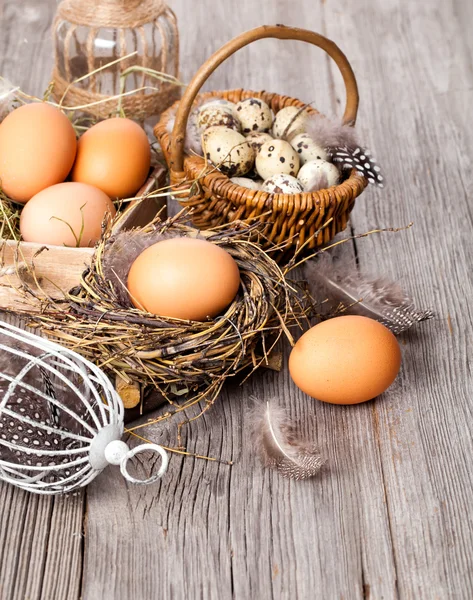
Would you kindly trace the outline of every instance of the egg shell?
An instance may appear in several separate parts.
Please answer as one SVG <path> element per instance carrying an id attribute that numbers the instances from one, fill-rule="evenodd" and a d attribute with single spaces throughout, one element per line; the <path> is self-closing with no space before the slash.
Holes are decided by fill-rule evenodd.
<path id="1" fill-rule="evenodd" d="M 151 158 L 151 149 L 146 133 L 139 125 L 130 119 L 122 118 L 112 118 L 98 123 L 85 132 L 79 140 L 76 160 L 72 172 L 72 181 L 93 185 L 104 191 L 110 198 L 126 198 L 133 197 L 147 179 L 149 173 Z"/>
<path id="2" fill-rule="evenodd" d="M 293 106 L 288 106 L 277 112 L 273 124 L 272 133 L 275 138 L 282 138 L 287 140 L 291 140 L 295 136 L 301 133 L 305 132 L 309 115 L 306 109 L 302 110 L 303 109 Z"/>
<path id="3" fill-rule="evenodd" d="M 77 145 L 75 132 L 68 118 L 58 109 L 46 103 L 33 103 L 21 106 L 8 115 L 0 126 L 0 178 L 3 191 L 9 197 L 18 202 L 24 203 L 30 200 L 35 194 L 48 187 L 64 181 L 70 172 L 76 155 Z"/>
<path id="4" fill-rule="evenodd" d="M 187 320 L 203 321 L 218 315 L 235 299 L 240 283 L 240 272 L 237 264 L 230 254 L 216 244 L 200 239 L 181 237 L 158 242 L 146 249 L 133 263 L 129 272 L 127 285 L 134 305 L 156 315 Z"/>
<path id="5" fill-rule="evenodd" d="M 271 193 L 293 194 L 303 192 L 302 184 L 298 180 L 298 179 L 290 175 L 284 174 L 276 174 L 269 178 L 263 183 L 262 190 Z"/>
<path id="6" fill-rule="evenodd" d="M 201 130 L 204 131 L 210 127 L 215 126 L 223 126 L 234 130 L 240 132 L 241 128 L 240 122 L 233 113 L 232 110 L 223 105 L 214 105 L 216 104 L 200 109 L 198 115 L 198 125 Z"/>
<path id="7" fill-rule="evenodd" d="M 244 137 L 239 133 L 233 130 L 224 127 L 214 126 L 206 130 L 202 136 L 205 155 L 208 159 L 224 173 L 231 177 L 244 175 L 250 171 L 254 164 L 255 153 Z"/>
<path id="8" fill-rule="evenodd" d="M 338 168 L 332 163 L 322 160 L 312 160 L 302 166 L 298 174 L 298 178 L 305 190 L 310 189 L 315 181 L 323 174 L 327 180 L 327 188 L 338 184 L 340 176 Z"/>
<path id="9" fill-rule="evenodd" d="M 256 98 L 248 98 L 237 103 L 235 109 L 241 124 L 242 133 L 245 135 L 251 132 L 264 132 L 270 129 L 273 121 L 271 109 L 263 100 Z"/>
<path id="10" fill-rule="evenodd" d="M 273 137 L 269 133 L 263 132 L 250 132 L 246 137 L 246 139 L 252 148 L 258 153 L 265 142 L 273 140 Z"/>
<path id="11" fill-rule="evenodd" d="M 302 165 L 310 161 L 319 159 L 327 161 L 329 157 L 325 149 L 318 144 L 306 133 L 300 133 L 292 138 L 290 143 L 298 154 Z"/>
<path id="12" fill-rule="evenodd" d="M 205 103 L 200 106 L 199 110 L 202 110 L 212 106 L 217 106 L 226 108 L 236 116 L 236 104 L 228 100 L 221 98 L 215 98 Z"/>
<path id="13" fill-rule="evenodd" d="M 249 178 L 241 177 L 233 177 L 229 180 L 233 183 L 242 187 L 254 190 L 261 190 L 263 181 L 259 180 L 254 180 Z"/>
<path id="14" fill-rule="evenodd" d="M 275 139 L 264 143 L 256 157 L 256 169 L 259 175 L 265 180 L 277 174 L 286 174 L 296 176 L 299 170 L 300 163 L 297 154 L 290 144 L 283 140 Z"/>
<path id="15" fill-rule="evenodd" d="M 379 322 L 363 316 L 350 315 L 333 318 L 320 323 L 306 332 L 297 342 L 292 351 L 289 360 L 289 370 L 294 383 L 308 395 L 322 401 L 335 404 L 356 404 L 370 400 L 381 394 L 394 382 L 401 365 L 401 353 L 399 345 L 393 333 Z"/>
<path id="16" fill-rule="evenodd" d="M 45 244 L 74 247 L 92 247 L 100 239 L 102 232 L 102 224 L 107 215 L 113 217 L 116 213 L 114 205 L 108 196 L 97 188 L 84 183 L 65 182 L 49 187 L 35 195 L 22 210 L 20 220 L 20 231 L 24 241 Z"/>

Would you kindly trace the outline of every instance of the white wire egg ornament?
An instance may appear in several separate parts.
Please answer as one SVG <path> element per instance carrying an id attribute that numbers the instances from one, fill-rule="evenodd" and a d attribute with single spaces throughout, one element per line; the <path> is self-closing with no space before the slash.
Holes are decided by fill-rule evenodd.
<path id="1" fill-rule="evenodd" d="M 144 444 L 131 449 L 120 440 L 124 429 L 124 407 L 120 397 L 102 370 L 73 351 L 36 335 L 0 321 L 0 479 L 29 491 L 41 494 L 55 494 L 71 492 L 90 483 L 108 464 L 120 465 L 121 473 L 129 482 L 147 484 L 157 481 L 167 470 L 168 454 L 160 445 Z M 149 450 L 156 452 L 162 457 L 159 470 L 147 479 L 141 480 L 133 478 L 127 470 L 128 461 L 137 454 Z"/>

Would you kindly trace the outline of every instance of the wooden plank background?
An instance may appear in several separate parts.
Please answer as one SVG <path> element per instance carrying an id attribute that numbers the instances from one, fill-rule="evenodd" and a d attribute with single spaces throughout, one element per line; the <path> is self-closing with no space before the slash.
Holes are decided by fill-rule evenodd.
<path id="1" fill-rule="evenodd" d="M 198 66 L 230 37 L 257 25 L 279 23 L 302 26 L 323 33 L 338 43 L 352 62 L 360 87 L 359 131 L 386 171 L 389 183 L 384 191 L 368 189 L 357 203 L 350 227 L 360 233 L 375 227 L 415 224 L 408 232 L 369 237 L 343 249 L 347 258 L 364 271 L 400 279 L 423 307 L 433 307 L 438 317 L 402 338 L 404 364 L 396 385 L 377 401 L 354 407 L 329 406 L 311 400 L 295 388 L 287 373 L 261 372 L 243 387 L 230 383 L 213 409 L 185 430 L 188 450 L 234 461 L 234 467 L 172 455 L 169 471 L 159 485 L 141 488 L 125 484 L 117 469 L 108 469 L 85 492 L 70 498 L 42 499 L 0 485 L 0 598 L 5 599 L 92 600 L 253 599 L 434 600 L 473 598 L 473 471 L 471 358 L 473 341 L 472 307 L 472 177 L 473 133 L 469 118 L 473 97 L 472 37 L 473 5 L 467 0 L 412 2 L 405 0 L 341 0 L 257 1 L 172 0 L 181 29 L 182 80 L 188 81 Z M 267 40 L 240 51 L 213 75 L 207 88 L 248 87 L 290 94 L 312 103 L 328 115 L 341 114 L 343 100 L 341 77 L 322 51 L 298 43 Z M 286 405 L 329 460 L 323 476 L 308 482 L 289 482 L 260 467 L 248 434 L 251 394 Z M 0 73 L 30 92 L 39 94 L 47 85 L 52 63 L 49 29 L 56 2 L 1 0 Z M 150 427 L 145 435 L 158 442 L 175 444 L 175 427 Z"/>

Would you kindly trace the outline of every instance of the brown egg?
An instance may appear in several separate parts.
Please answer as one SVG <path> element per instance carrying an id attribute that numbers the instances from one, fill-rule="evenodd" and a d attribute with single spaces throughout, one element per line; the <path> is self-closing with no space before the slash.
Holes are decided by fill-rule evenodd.
<path id="1" fill-rule="evenodd" d="M 83 183 L 68 182 L 55 185 L 42 191 L 33 197 L 22 210 L 20 220 L 20 229 L 23 239 L 28 242 L 75 247 L 92 247 L 100 239 L 102 231 L 102 222 L 108 213 L 112 218 L 116 213 L 114 205 L 106 194 L 97 188 Z"/>
<path id="2" fill-rule="evenodd" d="M 87 183 L 102 189 L 111 199 L 133 197 L 147 179 L 150 167 L 151 154 L 150 145 L 146 134 L 140 126 L 132 120 L 124 118 L 113 118 L 97 123 L 79 138 L 77 156 L 72 173 L 72 181 Z"/>
<path id="3" fill-rule="evenodd" d="M 46 103 L 32 103 L 20 107 L 6 117 L 0 126 L 0 178 L 2 188 L 6 195 L 18 202 L 25 203 L 41 190 L 65 180 L 71 170 L 77 150 L 77 144 L 75 132 L 68 118 L 58 109 Z"/>
<path id="4" fill-rule="evenodd" d="M 362 316 L 341 316 L 320 323 L 305 333 L 298 341 L 292 351 L 289 360 L 289 368 L 292 379 L 300 389 L 312 397 L 325 402 L 337 404 L 354 404 L 364 402 L 374 398 L 385 391 L 394 381 L 399 371 L 401 363 L 401 354 L 399 345 L 393 333 L 379 322 Z"/>
<path id="5" fill-rule="evenodd" d="M 219 246 L 204 240 L 181 237 L 158 242 L 145 250 L 132 264 L 128 277 L 128 288 L 133 304 L 137 307 L 157 315 L 188 320 L 202 321 L 220 314 L 235 298 L 240 284 L 240 275 L 238 267 L 231 255 Z"/>

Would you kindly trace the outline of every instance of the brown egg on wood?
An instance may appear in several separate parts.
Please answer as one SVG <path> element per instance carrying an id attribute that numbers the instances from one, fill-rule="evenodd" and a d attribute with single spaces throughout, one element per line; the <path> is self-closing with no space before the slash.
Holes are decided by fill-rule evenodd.
<path id="1" fill-rule="evenodd" d="M 76 155 L 77 145 L 75 132 L 68 118 L 58 108 L 46 103 L 39 102 L 24 105 L 10 113 L 0 125 L 0 181 L 3 192 L 12 199 L 21 203 L 26 203 L 36 194 L 46 188 L 64 181 L 70 172 Z"/>
<path id="2" fill-rule="evenodd" d="M 145 131 L 134 121 L 124 118 L 112 118 L 98 123 L 85 132 L 79 140 L 76 160 L 72 172 L 72 181 L 93 185 L 104 191 L 111 199 L 134 197 L 146 180 L 149 173 L 151 157 L 150 145 Z"/>
<path id="3" fill-rule="evenodd" d="M 401 351 L 396 338 L 390 330 L 377 321 L 363 316 L 347 315 L 323 321 L 303 334 L 294 347 L 289 358 L 289 368 L 292 379 L 299 388 L 311 397 L 328 403 L 339 404 L 356 404 L 370 400 L 385 392 L 394 381 L 401 367 Z"/>
<path id="4" fill-rule="evenodd" d="M 115 216 L 115 208 L 109 197 L 99 189 L 87 184 L 72 182 L 64 182 L 50 187 L 40 192 L 31 199 L 22 210 L 20 220 L 20 231 L 24 241 L 45 244 L 74 247 L 92 247 L 101 237 L 104 219 Z"/>
<path id="5" fill-rule="evenodd" d="M 237 264 L 231 255 L 221 247 L 206 240 L 184 237 L 180 237 L 157 242 L 143 251 L 133 263 L 129 271 L 127 283 L 131 301 L 136 307 L 159 316 L 188 320 L 203 321 L 221 314 L 233 301 L 238 291 L 240 283 L 240 272 Z"/>

